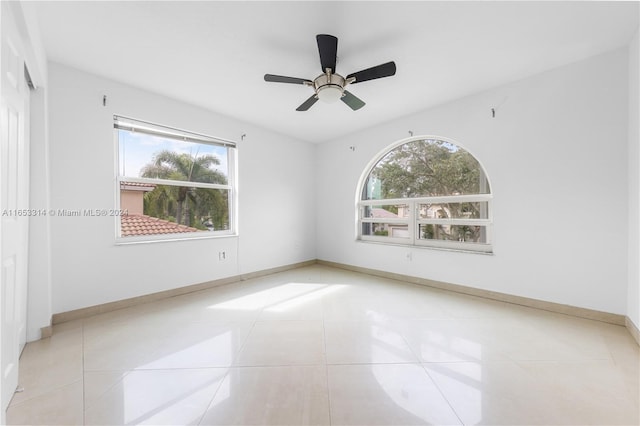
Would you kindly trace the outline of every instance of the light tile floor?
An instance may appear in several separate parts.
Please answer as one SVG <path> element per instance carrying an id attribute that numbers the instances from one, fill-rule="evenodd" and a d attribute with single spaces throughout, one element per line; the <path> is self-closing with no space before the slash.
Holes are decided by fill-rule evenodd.
<path id="1" fill-rule="evenodd" d="M 9 424 L 52 424 L 299 425 L 314 424 L 351 425 L 488 424 L 639 425 L 640 348 L 623 327 L 448 292 L 316 265 L 58 325 L 51 338 L 27 344 L 20 363 L 20 384 L 25 392 L 15 394 L 7 414 Z"/>

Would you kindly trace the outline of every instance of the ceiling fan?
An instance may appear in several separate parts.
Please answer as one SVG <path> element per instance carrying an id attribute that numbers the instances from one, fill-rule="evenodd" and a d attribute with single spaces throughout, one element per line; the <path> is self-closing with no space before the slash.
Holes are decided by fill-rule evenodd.
<path id="1" fill-rule="evenodd" d="M 320 99 L 325 102 L 334 102 L 339 99 L 355 111 L 363 107 L 365 103 L 344 88 L 348 85 L 395 75 L 397 67 L 393 61 L 389 62 L 347 75 L 346 78 L 336 73 L 337 44 L 338 40 L 334 35 L 320 34 L 316 36 L 321 64 L 322 74 L 312 80 L 269 74 L 264 74 L 264 80 L 268 82 L 299 84 L 312 87 L 315 93 L 298 107 L 296 111 L 306 111 Z"/>

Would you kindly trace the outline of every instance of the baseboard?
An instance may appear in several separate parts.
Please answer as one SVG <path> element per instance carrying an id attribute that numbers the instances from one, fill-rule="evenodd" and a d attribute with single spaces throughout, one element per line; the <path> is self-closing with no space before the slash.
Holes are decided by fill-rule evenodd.
<path id="1" fill-rule="evenodd" d="M 625 326 L 625 316 L 621 315 L 567 305 L 497 292 L 432 280 L 417 277 L 389 272 L 323 260 L 317 260 L 318 264 L 339 268 L 366 274 L 440 289 L 473 296 L 524 306 L 577 317 L 609 323 L 617 325 Z"/>
<path id="2" fill-rule="evenodd" d="M 41 335 L 40 339 L 51 337 L 53 333 L 53 329 L 52 325 L 48 325 L 50 326 L 41 327 Z"/>
<path id="3" fill-rule="evenodd" d="M 627 329 L 632 336 L 638 344 L 640 347 L 640 331 L 638 328 L 628 316 L 626 317 L 625 318 L 625 325 Z"/>
<path id="4" fill-rule="evenodd" d="M 246 280 L 260 277 L 290 270 L 313 265 L 317 263 L 316 259 L 312 260 L 282 266 L 253 272 L 240 275 L 240 280 L 242 281 Z"/>
<path id="5" fill-rule="evenodd" d="M 54 314 L 52 317 L 52 324 L 56 325 L 62 323 L 85 318 L 100 314 L 131 307 L 164 299 L 213 288 L 255 278 L 315 264 L 317 260 L 306 261 L 239 275 L 232 276 L 197 284 L 135 297 L 102 304 Z"/>

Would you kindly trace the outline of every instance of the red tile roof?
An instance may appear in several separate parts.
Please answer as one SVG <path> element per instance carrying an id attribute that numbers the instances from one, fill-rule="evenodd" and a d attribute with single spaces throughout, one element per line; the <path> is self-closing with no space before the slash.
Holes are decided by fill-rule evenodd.
<path id="1" fill-rule="evenodd" d="M 123 237 L 132 236 L 153 235 L 164 234 L 183 233 L 198 232 L 198 229 L 153 217 L 145 215 L 130 214 L 121 216 L 121 234 Z"/>
<path id="2" fill-rule="evenodd" d="M 381 208 L 371 208 L 371 217 L 376 218 L 398 218 L 398 215 Z"/>

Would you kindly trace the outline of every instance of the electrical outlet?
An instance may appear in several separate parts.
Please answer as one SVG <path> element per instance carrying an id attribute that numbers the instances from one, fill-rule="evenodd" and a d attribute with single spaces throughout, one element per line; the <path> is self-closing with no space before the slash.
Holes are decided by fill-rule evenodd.
<path id="1" fill-rule="evenodd" d="M 220 251 L 219 254 L 219 261 L 223 261 L 226 260 L 227 256 L 226 258 L 226 251 Z"/>

